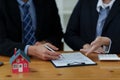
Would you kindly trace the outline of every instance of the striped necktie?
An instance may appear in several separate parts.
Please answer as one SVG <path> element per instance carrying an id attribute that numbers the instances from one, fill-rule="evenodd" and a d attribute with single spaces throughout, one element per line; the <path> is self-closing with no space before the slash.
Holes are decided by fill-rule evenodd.
<path id="1" fill-rule="evenodd" d="M 101 7 L 100 9 L 99 16 L 97 24 L 96 32 L 96 36 L 101 36 L 103 27 L 106 19 L 108 15 L 109 11 L 109 7 L 107 7 L 104 9 Z"/>
<path id="2" fill-rule="evenodd" d="M 22 24 L 23 28 L 23 41 L 26 45 L 30 45 L 34 44 L 36 40 L 35 37 L 35 32 L 32 25 L 32 19 L 30 15 L 29 9 L 30 5 L 25 3 L 22 7 L 23 8 L 23 12 L 24 12 Z"/>

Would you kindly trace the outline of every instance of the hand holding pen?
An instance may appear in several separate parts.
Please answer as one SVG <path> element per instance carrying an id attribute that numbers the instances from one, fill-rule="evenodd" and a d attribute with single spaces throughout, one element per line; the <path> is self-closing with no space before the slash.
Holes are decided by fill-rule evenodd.
<path id="1" fill-rule="evenodd" d="M 51 52 L 55 52 L 55 50 L 54 50 L 47 45 L 45 45 L 45 48 L 51 51 Z M 62 57 L 64 56 L 60 55 L 61 58 L 64 58 Z"/>
<path id="2" fill-rule="evenodd" d="M 59 59 L 60 57 L 60 53 L 59 52 L 55 52 L 59 49 L 52 45 L 45 45 L 44 47 L 48 50 L 50 51 L 50 55 L 56 56 L 58 56 Z M 57 54 L 58 55 L 56 55 L 56 54 Z"/>
<path id="3" fill-rule="evenodd" d="M 38 58 L 43 60 L 54 60 L 54 59 L 59 59 L 60 58 L 60 53 L 56 51 L 59 49 L 50 43 L 47 42 L 47 43 L 41 44 L 40 42 L 37 42 L 37 44 L 33 45 L 32 46 L 29 46 L 29 48 L 28 48 L 28 55 L 37 57 Z M 51 49 L 48 49 L 48 47 L 51 48 Z M 54 49 L 52 50 L 52 49 Z M 47 47 L 46 46 L 47 46 Z"/>

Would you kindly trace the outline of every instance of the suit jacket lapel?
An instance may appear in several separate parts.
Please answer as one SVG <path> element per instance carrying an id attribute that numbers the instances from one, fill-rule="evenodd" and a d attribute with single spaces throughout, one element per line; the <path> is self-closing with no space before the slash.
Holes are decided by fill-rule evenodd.
<path id="1" fill-rule="evenodd" d="M 90 18 L 89 18 L 91 22 L 90 25 L 92 22 L 91 29 L 91 34 L 92 32 L 91 37 L 92 35 L 94 40 L 95 36 L 96 37 L 96 28 L 98 16 L 99 15 L 96 9 L 97 4 L 98 0 L 92 2 L 93 3 L 94 2 L 94 4 L 91 4 L 92 8 L 91 13 L 92 11 L 91 16 Z M 93 36 L 93 35 L 94 35 L 94 36 Z"/>
<path id="2" fill-rule="evenodd" d="M 113 5 L 113 6 L 110 11 L 108 17 L 107 16 L 106 21 L 103 28 L 103 33 L 107 27 L 107 26 L 109 23 L 114 17 L 115 15 L 116 17 L 116 15 L 120 10 L 120 6 L 119 8 L 120 4 L 120 0 L 116 0 L 116 1 Z"/>
<path id="3" fill-rule="evenodd" d="M 39 30 L 38 27 L 39 29 L 38 25 L 39 27 L 41 23 L 42 25 L 42 19 L 45 19 L 43 17 L 43 13 L 42 12 L 44 11 L 43 4 L 44 6 L 43 1 L 44 0 L 33 0 L 33 1 L 35 8 L 36 14 L 36 18 L 37 26 L 36 24 L 37 28 L 36 30 Z"/>
<path id="4" fill-rule="evenodd" d="M 21 24 L 21 20 L 20 13 L 17 1 L 15 0 L 10 1 L 12 0 L 8 1 L 8 10 L 12 10 L 8 12 L 10 12 L 9 16 L 10 15 L 9 17 L 12 17 L 10 18 L 14 23 L 14 25 L 20 28 Z"/>

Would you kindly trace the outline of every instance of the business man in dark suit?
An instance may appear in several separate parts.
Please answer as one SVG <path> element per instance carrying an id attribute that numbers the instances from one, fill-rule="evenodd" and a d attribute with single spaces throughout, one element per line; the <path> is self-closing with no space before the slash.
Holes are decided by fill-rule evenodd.
<path id="1" fill-rule="evenodd" d="M 87 54 L 92 53 L 90 52 L 105 53 L 105 51 L 103 47 L 105 46 L 108 51 L 106 52 L 113 53 L 120 53 L 120 36 L 119 38 L 120 30 L 120 0 L 79 0 L 79 1 L 74 10 L 69 21 L 65 35 L 65 42 L 74 50 L 79 50 Z M 107 10 L 108 8 L 108 14 L 107 12 L 105 13 L 100 10 L 102 10 L 102 8 Z M 101 22 L 101 20 L 103 17 L 104 19 Z M 100 17 L 101 12 L 103 13 L 102 14 Z M 105 17 L 106 13 L 108 15 Z"/>
<path id="2" fill-rule="evenodd" d="M 31 56 L 34 56 L 39 58 L 43 60 L 48 60 L 55 59 L 59 58 L 59 53 L 55 52 L 52 52 L 45 48 L 46 45 L 54 49 L 55 50 L 57 50 L 61 48 L 61 39 L 63 35 L 61 26 L 60 21 L 58 14 L 58 11 L 56 5 L 55 0 L 0 0 L 0 54 L 3 55 L 8 56 L 12 56 L 13 54 L 14 48 L 20 49 L 25 51 L 25 53 Z M 32 27 L 34 35 L 34 42 L 33 44 L 25 43 L 23 39 L 24 38 L 23 29 L 23 24 L 31 23 L 32 21 Z M 24 4 L 29 4 L 29 12 L 31 17 L 30 22 L 28 22 L 24 23 L 24 16 L 22 15 L 25 15 L 24 10 L 23 12 L 22 6 L 24 6 Z"/>

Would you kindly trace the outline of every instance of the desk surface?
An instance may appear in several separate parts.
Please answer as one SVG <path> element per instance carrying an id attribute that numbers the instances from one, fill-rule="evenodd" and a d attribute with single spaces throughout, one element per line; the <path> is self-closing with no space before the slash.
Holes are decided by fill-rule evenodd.
<path id="1" fill-rule="evenodd" d="M 0 56 L 0 61 L 3 61 L 4 63 L 4 65 L 2 66 L 0 66 L 0 80 L 120 80 L 120 61 L 109 62 L 99 61 L 97 55 L 95 54 L 91 54 L 87 57 L 90 57 L 93 61 L 97 62 L 97 65 L 91 66 L 84 66 L 70 67 L 60 68 L 56 68 L 50 63 L 52 62 L 47 61 L 43 61 L 36 59 L 32 58 L 31 60 L 30 67 L 30 72 L 26 73 L 13 74 L 11 71 L 11 66 L 9 62 L 9 57 L 4 57 Z"/>

